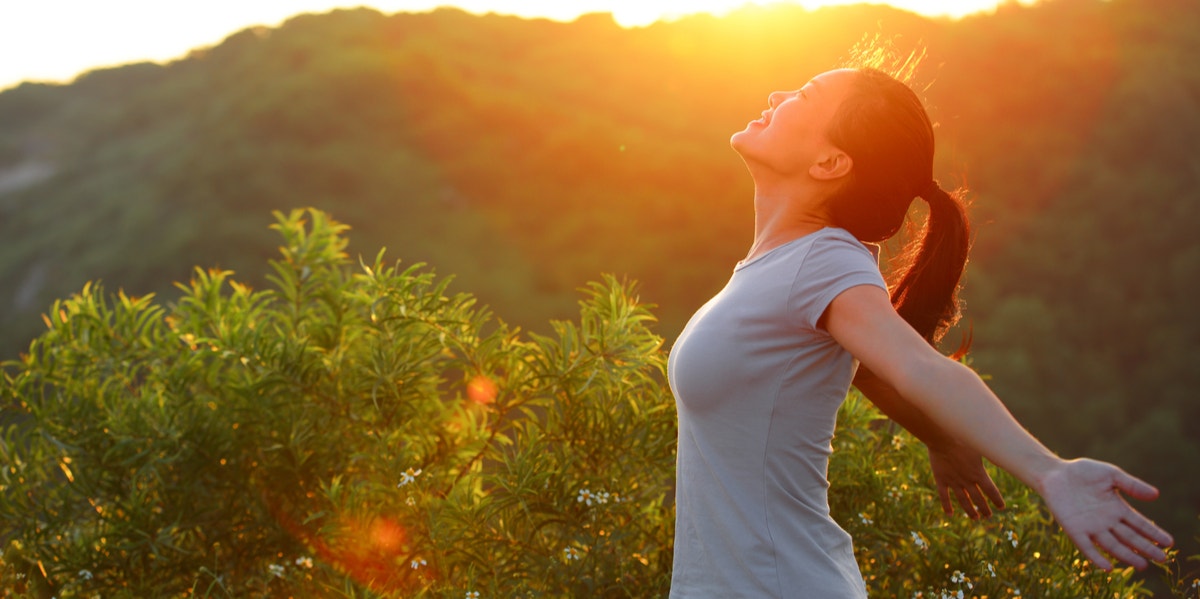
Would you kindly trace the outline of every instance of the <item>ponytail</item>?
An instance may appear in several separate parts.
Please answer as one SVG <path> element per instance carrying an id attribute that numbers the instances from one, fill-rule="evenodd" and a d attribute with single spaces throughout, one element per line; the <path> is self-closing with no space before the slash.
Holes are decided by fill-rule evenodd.
<path id="1" fill-rule="evenodd" d="M 929 204 L 929 213 L 921 236 L 909 242 L 902 255 L 908 266 L 902 270 L 891 292 L 891 301 L 899 315 L 930 343 L 938 341 L 948 328 L 957 322 L 959 315 L 959 301 L 957 295 L 970 248 L 970 227 L 960 192 L 949 193 L 932 181 L 917 194 Z M 969 337 L 954 355 L 960 356 L 966 353 Z"/>
<path id="2" fill-rule="evenodd" d="M 934 128 L 920 100 L 910 87 L 884 72 L 871 68 L 859 68 L 855 84 L 844 98 L 827 133 L 830 141 L 852 158 L 853 166 L 844 185 L 832 192 L 829 202 L 831 224 L 845 229 L 865 244 L 886 240 L 899 231 L 914 197 L 923 198 L 929 205 L 928 218 L 920 235 L 907 243 L 900 257 L 902 266 L 892 282 L 891 302 L 901 317 L 932 345 L 959 319 L 958 288 L 966 264 L 970 241 L 968 221 L 960 190 L 950 194 L 933 181 Z M 954 356 L 966 354 L 967 340 Z"/>

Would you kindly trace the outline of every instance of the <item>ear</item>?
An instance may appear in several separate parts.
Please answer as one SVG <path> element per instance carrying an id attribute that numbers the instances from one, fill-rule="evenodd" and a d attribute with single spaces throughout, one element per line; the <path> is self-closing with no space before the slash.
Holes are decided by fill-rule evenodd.
<path id="1" fill-rule="evenodd" d="M 835 148 L 831 148 L 823 154 L 809 167 L 809 175 L 820 181 L 831 181 L 846 176 L 851 172 L 853 165 L 852 159 L 844 152 Z"/>

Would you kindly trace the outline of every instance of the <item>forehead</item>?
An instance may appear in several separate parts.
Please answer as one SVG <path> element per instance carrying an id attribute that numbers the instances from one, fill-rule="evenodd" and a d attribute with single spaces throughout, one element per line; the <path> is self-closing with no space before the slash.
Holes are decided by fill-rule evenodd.
<path id="1" fill-rule="evenodd" d="M 828 92 L 844 92 L 852 84 L 858 73 L 852 69 L 837 69 L 822 73 L 812 78 L 805 86 L 810 89 Z"/>

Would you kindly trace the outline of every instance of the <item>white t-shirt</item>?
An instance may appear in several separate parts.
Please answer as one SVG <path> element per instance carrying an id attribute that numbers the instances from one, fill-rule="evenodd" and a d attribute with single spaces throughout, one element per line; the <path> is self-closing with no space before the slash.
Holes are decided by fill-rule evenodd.
<path id="1" fill-rule="evenodd" d="M 858 363 L 817 322 L 836 295 L 859 284 L 885 287 L 875 254 L 843 229 L 827 228 L 786 243 L 754 259 L 738 263 L 728 284 L 693 316 L 671 350 L 668 372 L 679 415 L 675 539 L 671 599 L 781 598 L 828 599 L 866 598 L 865 585 L 855 562 L 850 536 L 829 517 L 827 469 L 837 412 L 848 390 Z"/>

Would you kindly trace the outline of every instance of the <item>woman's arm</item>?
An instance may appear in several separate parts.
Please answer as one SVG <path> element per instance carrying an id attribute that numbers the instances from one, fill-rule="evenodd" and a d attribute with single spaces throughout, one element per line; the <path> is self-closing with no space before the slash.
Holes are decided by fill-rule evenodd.
<path id="1" fill-rule="evenodd" d="M 979 453 L 950 435 L 885 382 L 867 368 L 859 367 L 853 384 L 886 415 L 906 429 L 925 444 L 929 454 L 931 468 L 943 510 L 948 516 L 953 513 L 951 494 L 955 497 L 965 513 L 972 519 L 991 517 L 992 511 L 987 499 L 1000 510 L 1005 507 L 1003 496 L 984 467 Z"/>
<path id="2" fill-rule="evenodd" d="M 896 314 L 884 289 L 862 284 L 837 295 L 825 313 L 825 325 L 830 334 L 865 366 L 936 424 L 1024 482 L 1040 494 L 1062 528 L 1090 561 L 1106 570 L 1112 567 L 1101 551 L 1141 569 L 1147 565 L 1146 558 L 1162 562 L 1166 557 L 1161 547 L 1171 545 L 1172 537 L 1127 504 L 1120 493 L 1147 500 L 1157 497 L 1157 489 L 1109 464 L 1087 460 L 1062 460 L 1021 427 L 980 378 L 966 366 L 942 356 Z"/>

